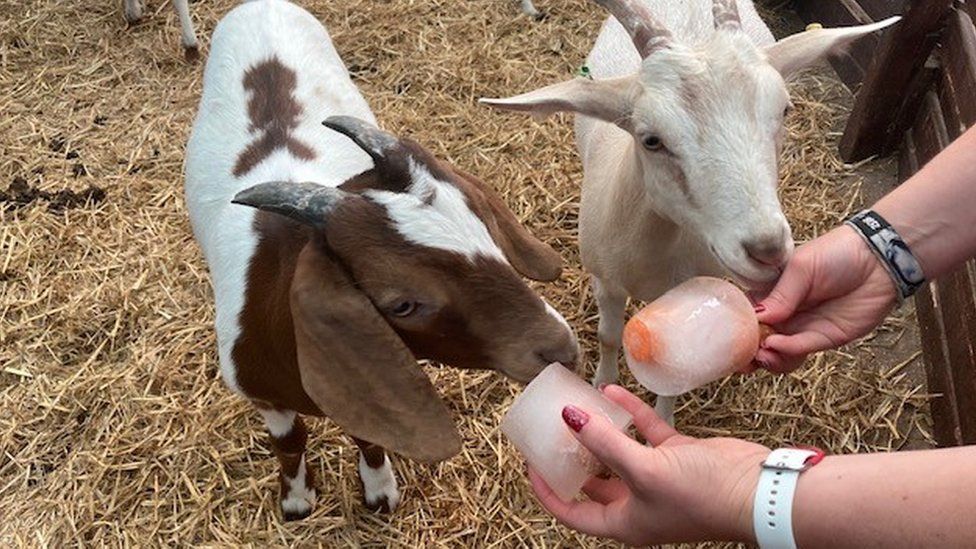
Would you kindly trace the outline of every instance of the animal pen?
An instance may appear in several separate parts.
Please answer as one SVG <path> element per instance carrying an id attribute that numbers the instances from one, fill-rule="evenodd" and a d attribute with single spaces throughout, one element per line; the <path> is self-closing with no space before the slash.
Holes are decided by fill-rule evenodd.
<path id="1" fill-rule="evenodd" d="M 278 467 L 256 413 L 219 382 L 209 283 L 200 254 L 191 237 L 182 195 L 183 150 L 199 97 L 203 64 L 183 61 L 174 38 L 178 22 L 166 4 L 150 1 L 144 22 L 127 28 L 118 2 L 0 1 L 0 293 L 0 546 L 130 545 L 363 546 L 428 547 L 617 546 L 561 527 L 539 507 L 525 480 L 522 460 L 497 428 L 520 387 L 495 373 L 426 366 L 428 375 L 454 414 L 463 438 L 462 453 L 433 467 L 399 459 L 395 467 L 405 500 L 392 516 L 368 512 L 359 499 L 353 449 L 329 420 L 310 420 L 308 456 L 318 482 L 317 508 L 305 521 L 282 523 L 274 497 Z M 520 15 L 511 1 L 309 0 L 300 3 L 326 24 L 355 81 L 385 127 L 411 135 L 495 187 L 529 230 L 560 251 L 566 266 L 559 282 L 534 287 L 569 320 L 584 346 L 589 374 L 596 356 L 596 311 L 575 245 L 580 172 L 568 116 L 540 123 L 491 112 L 475 103 L 477 97 L 498 97 L 564 79 L 578 70 L 605 14 L 588 0 L 538 1 L 550 16 L 542 23 Z M 805 442 L 842 454 L 976 442 L 976 321 L 972 266 L 934 284 L 916 299 L 925 369 L 920 364 L 911 311 L 900 310 L 865 341 L 812 357 L 807 367 L 786 377 L 762 373 L 723 380 L 684 396 L 678 405 L 677 428 L 693 436 L 738 436 L 771 446 Z M 831 70 L 808 70 L 789 85 L 796 108 L 789 117 L 781 167 L 781 199 L 799 242 L 833 228 L 862 205 L 861 186 L 894 179 L 895 166 L 861 158 L 897 150 L 903 180 L 976 119 L 976 46 L 969 4 L 916 1 L 900 26 L 835 63 L 844 82 L 863 90 L 856 102 Z M 905 7 L 900 1 L 760 2 L 763 15 L 778 36 L 803 28 L 795 13 L 826 26 L 880 19 Z M 205 56 L 212 27 L 237 1 L 205 0 L 191 4 Z M 623 385 L 637 386 L 625 371 Z"/>
<path id="2" fill-rule="evenodd" d="M 839 145 L 844 160 L 858 161 L 873 155 L 898 154 L 900 180 L 905 180 L 976 122 L 976 32 L 972 18 L 976 13 L 976 3 L 946 1 L 862 0 L 858 2 L 798 2 L 800 11 L 809 19 L 821 21 L 831 26 L 864 23 L 905 12 L 903 23 L 882 38 L 874 36 L 855 46 L 850 55 L 833 62 L 847 85 L 861 89 Z M 974 263 L 968 265 L 930 284 L 916 295 L 915 303 L 925 361 L 934 433 L 940 445 L 976 444 L 976 317 Z"/>

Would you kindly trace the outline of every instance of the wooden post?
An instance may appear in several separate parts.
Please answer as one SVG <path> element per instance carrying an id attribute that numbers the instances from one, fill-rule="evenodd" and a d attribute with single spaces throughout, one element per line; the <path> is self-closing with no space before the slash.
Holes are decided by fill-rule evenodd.
<path id="1" fill-rule="evenodd" d="M 918 293 L 915 300 L 929 391 L 937 395 L 930 402 L 935 436 L 941 446 L 947 446 L 976 443 L 976 292 L 976 274 L 971 263 L 943 276 Z M 925 92 L 913 120 L 912 128 L 904 133 L 900 167 L 901 179 L 907 179 L 976 122 L 976 28 L 966 11 L 957 8 L 951 12 L 935 57 L 938 61 L 936 73 L 929 90 Z"/>
<path id="2" fill-rule="evenodd" d="M 910 3 L 910 8 L 901 21 L 882 38 L 878 54 L 871 63 L 857 97 L 846 129 L 840 143 L 840 151 L 843 159 L 850 162 L 862 160 L 873 155 L 889 153 L 899 140 L 892 136 L 900 136 L 906 127 L 914 121 L 908 117 L 914 114 L 916 105 L 905 105 L 903 100 L 906 92 L 922 71 L 943 26 L 943 21 L 954 3 L 950 0 L 915 0 Z"/>

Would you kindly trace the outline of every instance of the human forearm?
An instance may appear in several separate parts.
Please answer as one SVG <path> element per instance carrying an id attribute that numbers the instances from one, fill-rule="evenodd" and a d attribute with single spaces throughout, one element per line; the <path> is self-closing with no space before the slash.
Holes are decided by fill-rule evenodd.
<path id="1" fill-rule="evenodd" d="M 927 278 L 932 279 L 942 275 L 976 254 L 976 128 L 969 130 L 906 182 L 877 202 L 873 208 L 899 232 L 919 260 Z"/>
<path id="2" fill-rule="evenodd" d="M 928 451 L 832 456 L 801 475 L 794 502 L 793 523 L 798 547 L 971 547 L 976 541 L 976 521 L 972 518 L 976 505 L 976 446 Z"/>

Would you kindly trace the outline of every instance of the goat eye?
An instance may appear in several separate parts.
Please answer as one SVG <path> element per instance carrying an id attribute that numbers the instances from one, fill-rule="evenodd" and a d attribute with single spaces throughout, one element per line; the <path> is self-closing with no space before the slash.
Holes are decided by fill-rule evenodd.
<path id="1" fill-rule="evenodd" d="M 405 317 L 410 315 L 416 311 L 417 307 L 417 303 L 412 301 L 402 301 L 395 305 L 391 312 L 394 316 L 399 317 Z"/>
<path id="2" fill-rule="evenodd" d="M 663 149 L 664 145 L 662 141 L 659 137 L 651 135 L 644 138 L 643 143 L 644 148 L 650 151 L 659 151 Z"/>

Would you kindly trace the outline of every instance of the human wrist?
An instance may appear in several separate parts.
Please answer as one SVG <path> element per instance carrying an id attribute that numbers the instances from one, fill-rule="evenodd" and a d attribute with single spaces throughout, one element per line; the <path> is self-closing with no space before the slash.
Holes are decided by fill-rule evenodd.
<path id="1" fill-rule="evenodd" d="M 754 496 L 752 524 L 756 544 L 765 549 L 797 547 L 795 532 L 795 497 L 800 479 L 805 477 L 806 472 L 823 461 L 825 453 L 816 447 L 785 447 L 771 451 L 763 461 Z"/>
<path id="2" fill-rule="evenodd" d="M 792 520 L 794 537 L 798 546 L 819 545 L 831 537 L 823 532 L 824 517 L 823 512 L 832 509 L 831 502 L 827 501 L 825 496 L 832 481 L 842 479 L 843 457 L 834 455 L 827 455 L 817 466 L 810 469 L 799 476 L 793 502 Z"/>
<path id="3" fill-rule="evenodd" d="M 733 511 L 729 520 L 729 528 L 720 539 L 752 544 L 757 543 L 753 524 L 754 502 L 763 460 L 770 450 L 764 449 L 763 451 L 747 458 L 735 475 L 736 479 L 733 483 L 733 488 L 730 492 L 731 496 L 731 502 L 727 508 Z"/>
<path id="4" fill-rule="evenodd" d="M 853 261 L 852 265 L 856 272 L 861 273 L 861 278 L 866 281 L 873 278 L 882 279 L 889 285 L 893 296 L 898 292 L 894 281 L 890 276 L 881 261 L 871 249 L 869 245 L 856 229 L 846 223 L 835 229 L 843 238 L 848 255 Z"/>

